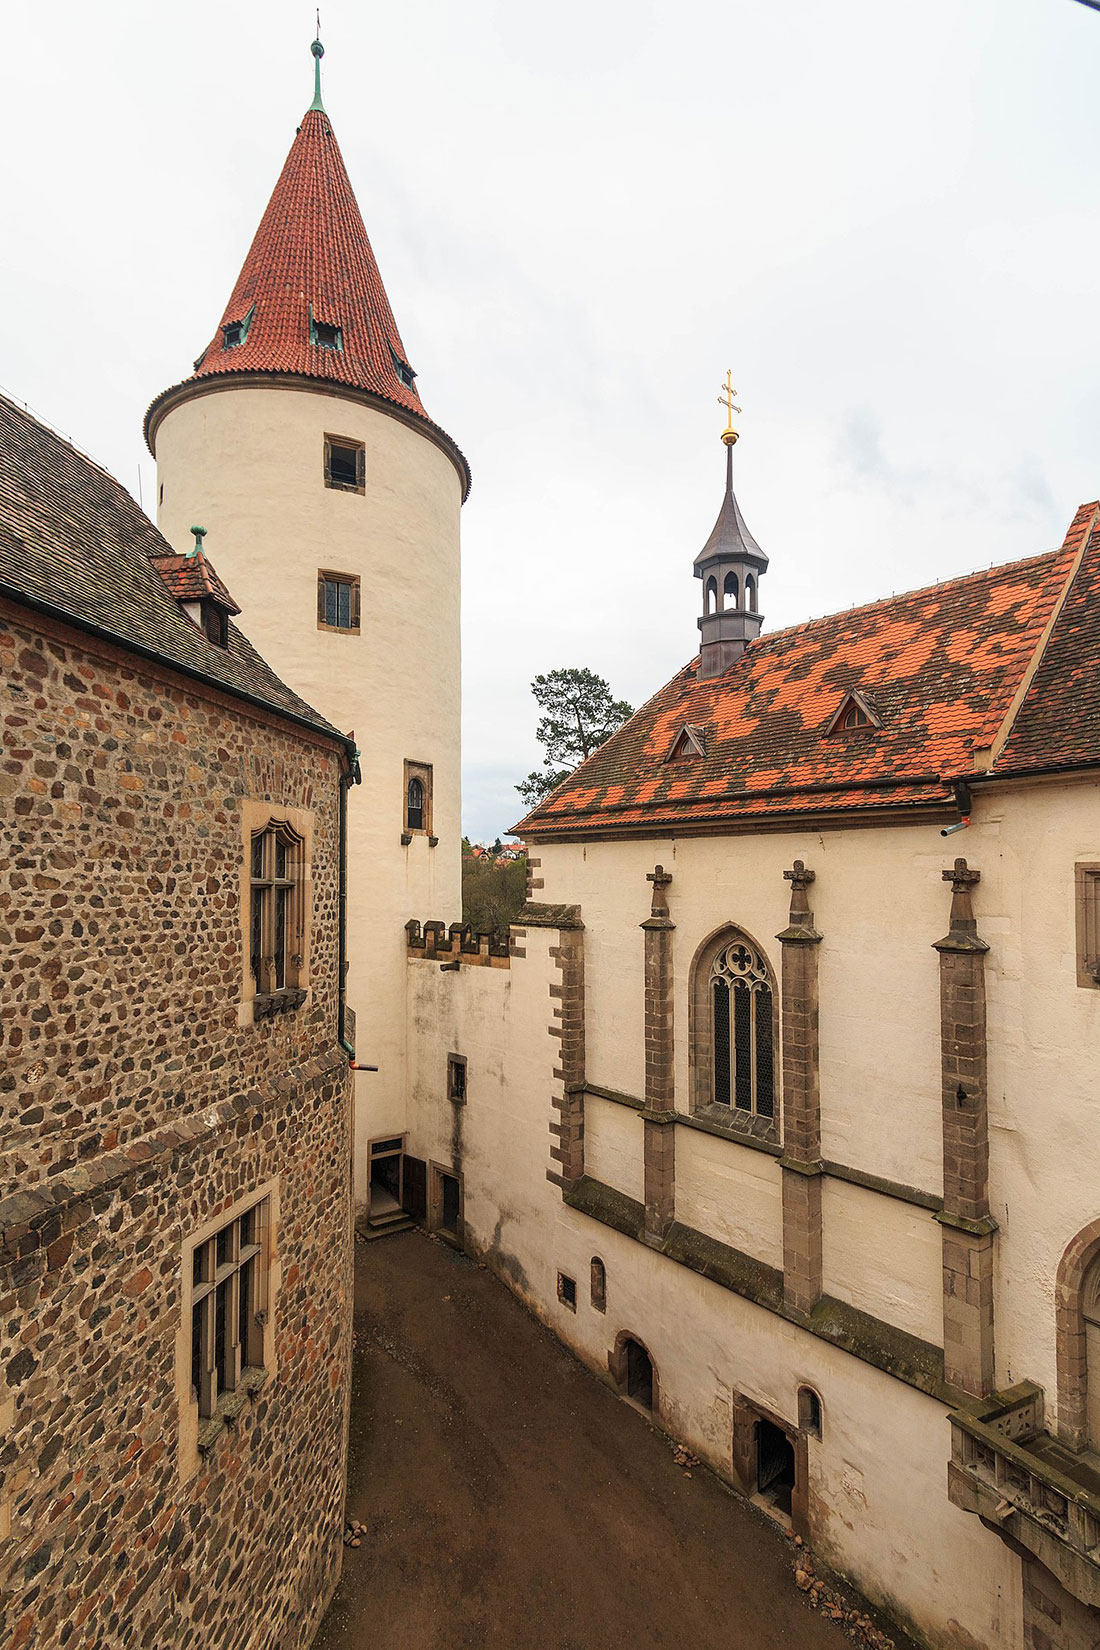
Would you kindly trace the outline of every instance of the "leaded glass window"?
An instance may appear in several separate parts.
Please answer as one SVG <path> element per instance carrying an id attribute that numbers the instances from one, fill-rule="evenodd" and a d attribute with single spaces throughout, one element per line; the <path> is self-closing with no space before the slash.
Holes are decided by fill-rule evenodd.
<path id="1" fill-rule="evenodd" d="M 709 994 L 712 1018 L 712 1103 L 769 1119 L 775 1115 L 773 1000 L 769 973 L 762 955 L 748 942 L 740 937 L 723 946 L 711 965 Z"/>
<path id="2" fill-rule="evenodd" d="M 203 1418 L 215 1415 L 220 1394 L 235 1391 L 244 1368 L 263 1366 L 264 1278 L 262 1266 L 263 1230 L 268 1206 L 264 1200 L 195 1247 L 192 1254 L 191 1325 L 190 1369 L 193 1390 Z"/>
<path id="3" fill-rule="evenodd" d="M 250 855 L 250 967 L 257 993 L 264 995 L 296 987 L 302 958 L 299 931 L 301 923 L 302 843 L 285 822 L 274 822 L 252 836 Z"/>

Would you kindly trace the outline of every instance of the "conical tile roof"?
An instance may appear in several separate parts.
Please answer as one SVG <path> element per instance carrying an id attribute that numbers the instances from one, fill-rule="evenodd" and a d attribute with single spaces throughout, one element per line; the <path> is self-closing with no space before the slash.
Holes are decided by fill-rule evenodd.
<path id="1" fill-rule="evenodd" d="M 196 379 L 241 372 L 284 372 L 331 380 L 379 395 L 422 418 L 428 417 L 416 389 L 402 381 L 397 368 L 408 361 L 329 117 L 323 109 L 311 108 L 304 116 L 215 335 L 196 364 Z M 340 348 L 331 348 L 317 342 L 313 322 L 339 328 Z M 242 341 L 228 346 L 224 329 L 241 324 Z"/>

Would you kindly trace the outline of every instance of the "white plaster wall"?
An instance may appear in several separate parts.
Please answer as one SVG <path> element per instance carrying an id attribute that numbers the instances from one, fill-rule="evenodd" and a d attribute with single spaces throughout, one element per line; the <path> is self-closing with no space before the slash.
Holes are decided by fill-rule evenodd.
<path id="1" fill-rule="evenodd" d="M 639 1113 L 620 1104 L 590 1095 L 586 1098 L 584 1124 L 585 1133 L 584 1146 L 585 1172 L 639 1202 L 644 1202 L 643 1122 Z"/>
<path id="2" fill-rule="evenodd" d="M 823 1291 L 939 1347 L 943 1341 L 942 1229 L 929 1211 L 884 1196 L 859 1186 L 826 1177 L 822 1187 Z"/>
<path id="3" fill-rule="evenodd" d="M 404 923 L 410 917 L 458 921 L 461 915 L 459 544 L 460 481 L 451 460 L 426 436 L 378 410 L 341 397 L 338 390 L 315 393 L 298 388 L 235 386 L 230 382 L 172 408 L 156 433 L 160 529 L 178 550 L 189 547 L 193 522 L 207 527 L 205 550 L 242 610 L 239 626 L 281 677 L 341 730 L 352 732 L 361 750 L 363 783 L 349 794 L 348 993 L 357 1018 L 357 1057 L 380 1071 L 356 1073 L 357 1193 L 363 1201 L 365 1141 L 405 1127 Z M 316 580 L 320 568 L 357 575 L 361 578 L 361 633 L 339 634 L 317 629 Z M 402 847 L 405 758 L 433 764 L 435 849 L 421 835 Z M 362 497 L 323 486 L 323 443 L 326 432 L 366 444 L 366 493 Z"/>
<path id="4" fill-rule="evenodd" d="M 781 1169 L 774 1157 L 694 1129 L 676 1127 L 675 1219 L 779 1269 L 783 1266 Z"/>
<path id="5" fill-rule="evenodd" d="M 1057 1415 L 1054 1327 L 1054 1289 L 1059 1261 L 1073 1236 L 1100 1215 L 1100 1183 L 1096 1171 L 1100 1121 L 1100 991 L 1077 987 L 1073 868 L 1076 861 L 1100 862 L 1100 784 L 1040 784 L 990 802 L 981 855 L 970 856 L 983 873 L 975 898 L 980 930 L 992 947 L 987 962 L 991 1208 L 999 1224 L 995 1278 L 995 1338 L 998 1382 L 1004 1386 L 1025 1377 L 1039 1381 L 1046 1390 L 1048 1425 Z"/>
<path id="6" fill-rule="evenodd" d="M 778 979 L 782 949 L 774 937 L 788 922 L 790 886 L 782 874 L 799 857 L 817 873 L 811 893 L 817 927 L 825 935 L 819 953 L 821 1004 L 820 1030 L 823 1156 L 937 1195 L 943 1187 L 940 1106 L 938 957 L 931 944 L 946 931 L 950 900 L 940 874 L 954 854 L 934 826 L 578 844 L 539 843 L 531 850 L 540 858 L 544 900 L 580 902 L 586 931 L 588 1074 L 594 1083 L 642 1092 L 642 950 L 637 926 L 649 912 L 650 888 L 645 876 L 659 860 L 674 874 L 668 894 L 675 935 L 677 1107 L 689 1109 L 688 996 L 692 959 L 705 940 L 726 923 L 744 928 L 764 950 Z M 615 956 L 610 975 L 600 963 Z"/>

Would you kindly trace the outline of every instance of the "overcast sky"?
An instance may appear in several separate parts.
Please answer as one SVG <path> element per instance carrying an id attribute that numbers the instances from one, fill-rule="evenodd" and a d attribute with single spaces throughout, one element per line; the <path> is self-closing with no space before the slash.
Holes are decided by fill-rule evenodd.
<path id="1" fill-rule="evenodd" d="M 475 484 L 464 514 L 465 828 L 479 838 L 503 832 L 522 812 L 512 785 L 539 761 L 530 677 L 558 665 L 589 665 L 639 704 L 695 652 L 701 588 L 691 567 L 720 506 L 723 464 L 717 389 L 729 365 L 743 405 L 735 484 L 750 529 L 772 560 L 760 594 L 768 629 L 1055 545 L 1079 502 L 1100 494 L 1100 188 L 1096 112 L 1100 15 L 1073 0 L 678 0 L 559 0 L 551 8 L 498 0 L 408 0 L 399 5 L 330 0 L 322 8 L 326 100 L 426 407 L 468 453 Z M 151 503 L 154 470 L 139 433 L 148 400 L 184 375 L 216 324 L 312 89 L 312 8 L 282 0 L 167 5 L 43 3 L 7 10 L 0 82 L 9 133 L 0 153 L 4 231 L 1 386 L 76 442 Z"/>

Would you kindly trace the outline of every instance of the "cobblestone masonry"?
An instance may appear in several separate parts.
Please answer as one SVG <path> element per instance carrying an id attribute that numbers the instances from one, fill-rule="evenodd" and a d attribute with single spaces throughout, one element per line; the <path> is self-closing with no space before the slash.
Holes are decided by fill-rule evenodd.
<path id="1" fill-rule="evenodd" d="M 340 1572 L 350 1337 L 350 1072 L 335 1043 L 338 751 L 318 738 L 42 621 L 41 630 L 0 609 L 0 820 L 0 977 L 4 996 L 0 1177 L 0 1598 L 10 1650 L 109 1650 L 129 1645 L 304 1650 Z M 213 1438 L 191 1477 L 182 1477 L 175 1371 L 183 1244 L 189 1233 L 271 1181 L 279 1187 L 273 1368 L 234 1422 Z M 241 1026 L 241 799 L 314 812 L 310 999 L 296 1012 Z"/>

